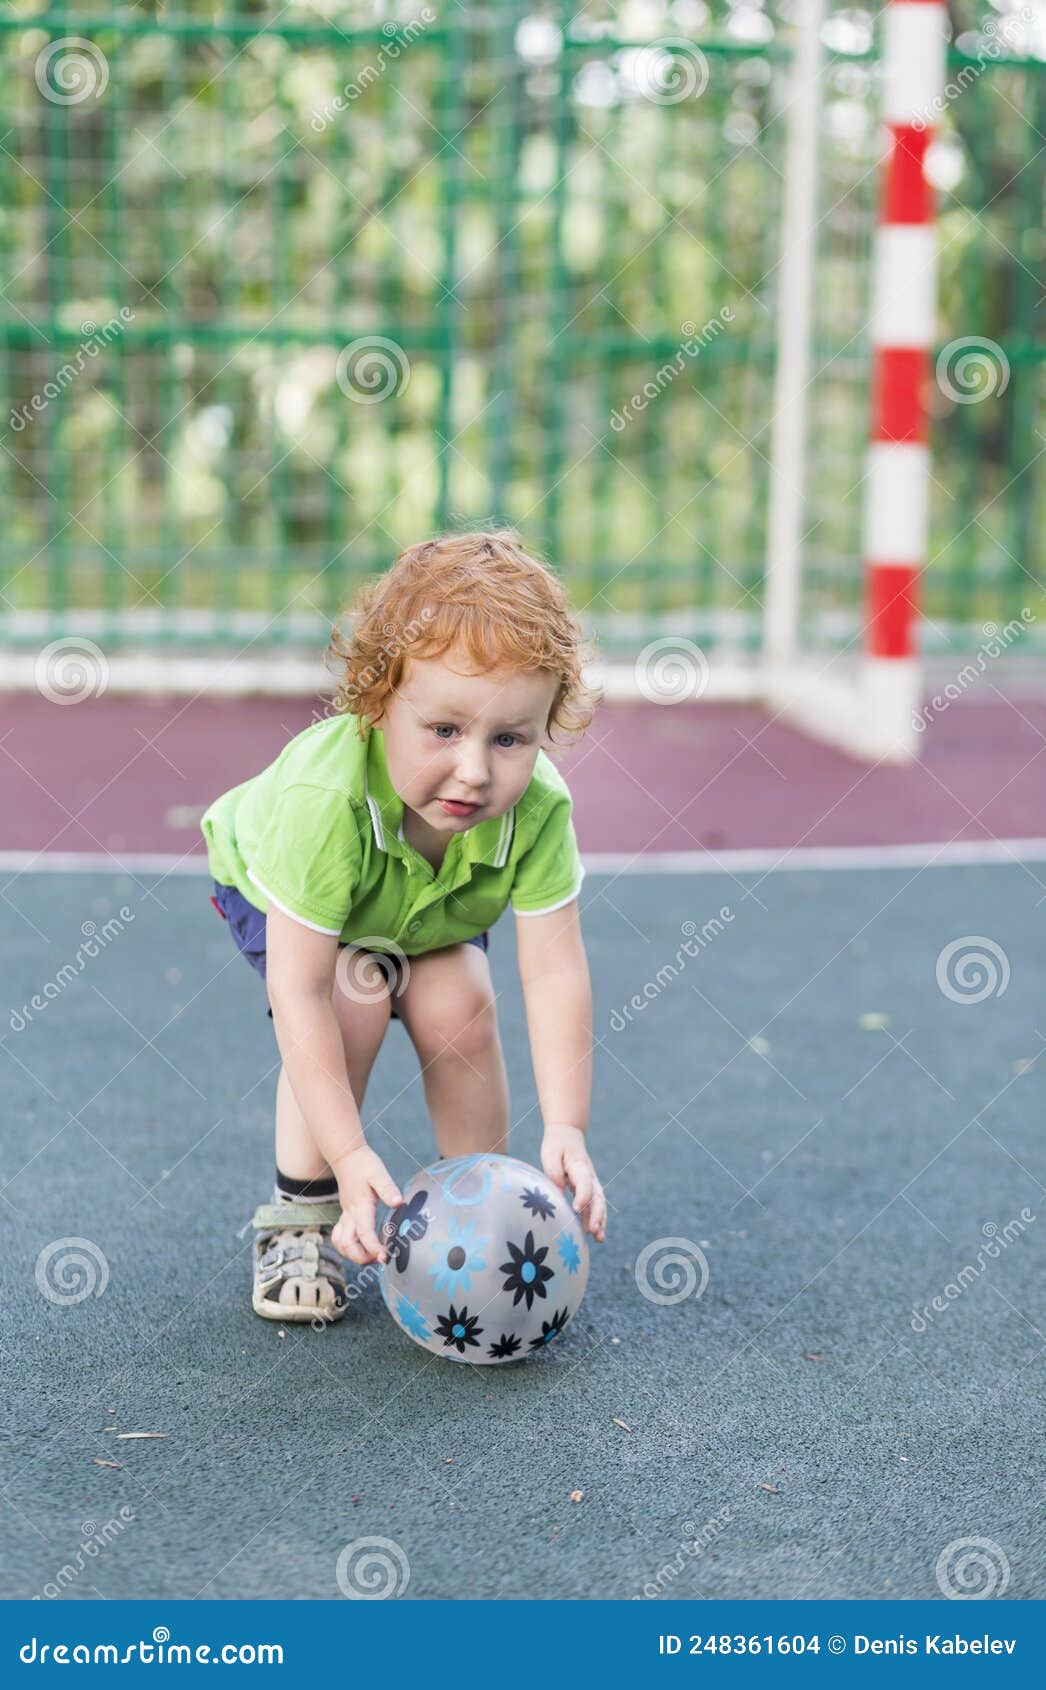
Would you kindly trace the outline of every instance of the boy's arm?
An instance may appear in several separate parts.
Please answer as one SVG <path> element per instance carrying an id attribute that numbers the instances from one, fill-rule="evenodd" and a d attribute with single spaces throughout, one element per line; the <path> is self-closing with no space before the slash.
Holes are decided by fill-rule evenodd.
<path id="1" fill-rule="evenodd" d="M 266 920 L 267 984 L 280 1051 L 293 1094 L 311 1135 L 337 1179 L 343 1210 L 334 1238 L 335 1245 L 356 1262 L 387 1258 L 374 1230 L 376 1198 L 394 1206 L 403 1199 L 380 1159 L 368 1148 L 346 1067 L 342 1035 L 332 1004 L 338 948 L 337 938 L 313 931 L 272 905 Z"/>
<path id="2" fill-rule="evenodd" d="M 568 1182 L 575 1191 L 575 1210 L 587 1215 L 587 1229 L 602 1241 L 606 1212 L 605 1198 L 583 1139 L 589 1123 L 592 1068 L 592 1015 L 590 979 L 576 900 L 547 914 L 517 915 L 516 926 L 519 967 L 527 1017 L 533 1066 L 543 1120 L 542 1166 L 561 1190 Z"/>

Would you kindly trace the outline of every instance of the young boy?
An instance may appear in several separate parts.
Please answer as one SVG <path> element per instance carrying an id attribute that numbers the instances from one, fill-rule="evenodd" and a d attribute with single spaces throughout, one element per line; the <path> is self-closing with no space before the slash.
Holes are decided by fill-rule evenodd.
<path id="1" fill-rule="evenodd" d="M 202 817 L 217 908 L 249 963 L 264 976 L 282 1060 L 276 1095 L 276 1182 L 273 1202 L 256 1211 L 253 1307 L 264 1318 L 321 1322 L 341 1318 L 347 1301 L 343 1255 L 359 1265 L 388 1259 L 376 1229 L 376 1203 L 400 1204 L 397 1184 L 366 1140 L 359 1116 L 369 1075 L 391 1017 L 402 1021 L 420 1059 L 426 1099 L 441 1157 L 508 1149 L 509 1098 L 487 954 L 488 929 L 511 903 L 542 1123 L 541 1166 L 562 1191 L 569 1183 L 588 1231 L 602 1242 L 607 1205 L 585 1144 L 591 1085 L 591 992 L 577 904 L 582 876 L 567 786 L 540 746 L 556 725 L 583 732 L 598 700 L 582 680 L 581 634 L 558 580 L 508 531 L 437 539 L 410 549 L 360 595 L 351 636 L 334 631 L 329 656 L 337 676 L 332 715 L 304 730 L 263 772 L 219 797 Z"/>

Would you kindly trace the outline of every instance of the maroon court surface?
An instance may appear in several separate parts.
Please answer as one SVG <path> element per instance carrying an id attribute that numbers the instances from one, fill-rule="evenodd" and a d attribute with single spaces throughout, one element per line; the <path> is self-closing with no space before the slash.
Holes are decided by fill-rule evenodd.
<path id="1" fill-rule="evenodd" d="M 990 701 L 960 702 L 939 716 L 925 736 L 919 762 L 907 768 L 870 767 L 818 744 L 750 705 L 604 705 L 584 740 L 559 756 L 574 794 L 578 834 L 583 851 L 654 853 L 763 847 L 867 845 L 1046 837 L 1046 702 L 994 697 Z M 35 695 L 15 694 L 0 699 L 0 849 L 65 852 L 202 852 L 197 816 L 215 795 L 261 768 L 321 711 L 312 700 L 157 700 L 110 696 L 62 706 Z"/>

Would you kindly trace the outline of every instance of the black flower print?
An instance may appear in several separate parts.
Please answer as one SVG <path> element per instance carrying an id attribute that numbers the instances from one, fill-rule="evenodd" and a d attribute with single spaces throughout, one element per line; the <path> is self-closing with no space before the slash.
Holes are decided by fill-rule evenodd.
<path id="1" fill-rule="evenodd" d="M 469 1316 L 467 1307 L 463 1306 L 459 1313 L 452 1304 L 448 1313 L 439 1317 L 436 1324 L 436 1334 L 444 1339 L 445 1347 L 455 1347 L 460 1354 L 464 1354 L 467 1346 L 478 1347 L 478 1342 L 483 1330 L 478 1324 L 478 1316 Z"/>
<path id="2" fill-rule="evenodd" d="M 561 1332 L 567 1323 L 569 1316 L 568 1310 L 564 1308 L 555 1312 L 551 1320 L 542 1322 L 542 1335 L 530 1341 L 530 1349 L 534 1350 L 547 1344 Z"/>
<path id="3" fill-rule="evenodd" d="M 521 1340 L 514 1334 L 502 1334 L 499 1342 L 490 1344 L 488 1348 L 488 1356 L 493 1359 L 505 1359 L 513 1356 L 521 1347 Z"/>
<path id="4" fill-rule="evenodd" d="M 500 1265 L 500 1270 L 505 1276 L 504 1289 L 514 1291 L 513 1307 L 525 1298 L 527 1310 L 531 1308 L 535 1296 L 546 1297 L 545 1283 L 553 1277 L 553 1270 L 543 1265 L 548 1251 L 547 1247 L 536 1248 L 533 1233 L 528 1231 L 522 1250 L 510 1241 L 507 1245 L 512 1260 Z"/>
<path id="5" fill-rule="evenodd" d="M 549 1219 L 554 1216 L 556 1207 L 544 1193 L 537 1189 L 526 1188 L 521 1195 L 523 1206 L 531 1213 L 543 1219 Z"/>
<path id="6" fill-rule="evenodd" d="M 429 1217 L 423 1212 L 428 1195 L 428 1191 L 420 1191 L 411 1199 L 410 1203 L 397 1207 L 386 1220 L 382 1229 L 391 1262 L 400 1273 L 404 1272 L 409 1264 L 411 1242 L 416 1242 L 424 1237 L 428 1227 Z"/>

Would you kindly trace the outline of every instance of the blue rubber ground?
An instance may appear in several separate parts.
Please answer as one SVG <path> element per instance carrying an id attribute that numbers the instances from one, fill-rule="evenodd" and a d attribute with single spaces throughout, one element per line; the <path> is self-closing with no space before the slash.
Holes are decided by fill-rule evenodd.
<path id="1" fill-rule="evenodd" d="M 583 893 L 599 1035 L 591 1144 L 613 1207 L 582 1311 L 561 1344 L 525 1366 L 475 1370 L 431 1360 L 396 1331 L 374 1289 L 342 1325 L 323 1334 L 261 1323 L 248 1306 L 249 1238 L 237 1234 L 269 1187 L 276 1048 L 260 982 L 236 955 L 198 877 L 151 877 L 20 875 L 0 907 L 4 960 L 3 1592 L 147 1598 L 335 1597 L 338 1554 L 360 1538 L 390 1539 L 407 1559 L 409 1598 L 938 1597 L 937 1557 L 960 1538 L 987 1538 L 1003 1555 L 1009 1598 L 1045 1595 L 1041 1463 L 1044 1438 L 1043 1235 L 1044 1182 L 1044 957 L 1041 865 L 1016 865 L 731 876 L 589 876 Z M 364 1113 L 374 1142 L 399 1179 L 434 1156 L 415 1059 L 402 1027 L 391 1028 Z M 491 954 L 518 1127 L 512 1152 L 536 1161 L 539 1136 L 510 921 L 493 932 Z M 986 935 L 1003 951 L 1010 976 L 1003 995 L 956 1003 L 936 983 L 938 954 L 962 935 Z M 91 1240 L 109 1267 L 104 1293 L 69 1307 L 47 1300 L 33 1273 L 42 1249 L 68 1237 Z M 709 1264 L 705 1291 L 666 1305 L 641 1295 L 633 1268 L 647 1244 L 668 1238 L 696 1244 Z M 21 1028 L 10 1017 L 76 956 L 84 923 L 115 917 L 123 905 L 134 917 Z M 724 906 L 731 918 L 677 968 L 683 923 L 702 926 Z M 937 1295 L 944 1308 L 914 1332 L 911 1312 Z M 161 1440 L 123 1440 L 104 1428 L 165 1433 Z"/>

